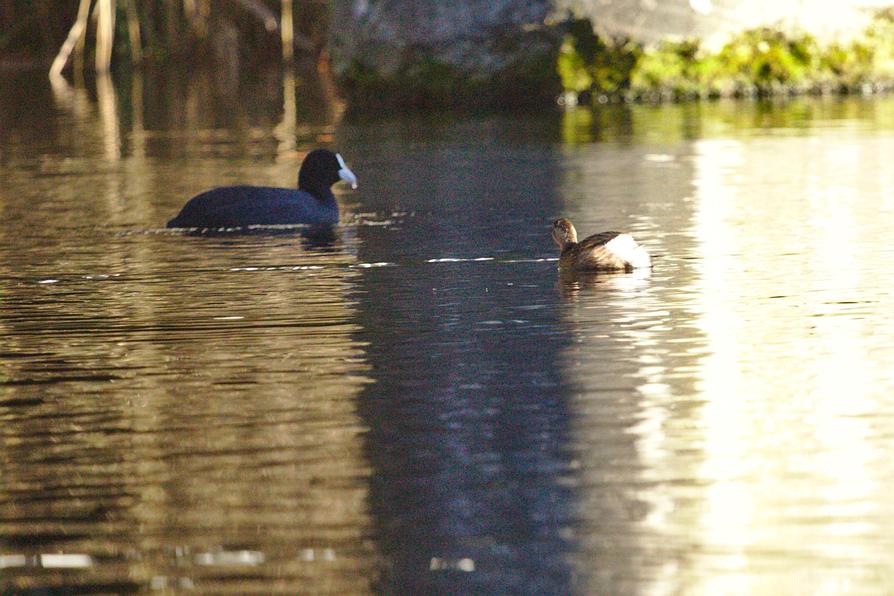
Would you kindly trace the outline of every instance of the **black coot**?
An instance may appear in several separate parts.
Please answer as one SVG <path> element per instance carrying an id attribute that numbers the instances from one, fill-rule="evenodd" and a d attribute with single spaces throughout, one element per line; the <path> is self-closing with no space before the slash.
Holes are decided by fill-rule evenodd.
<path id="1" fill-rule="evenodd" d="M 340 154 L 324 149 L 317 149 L 306 155 L 299 172 L 298 189 L 250 186 L 232 186 L 216 188 L 199 194 L 188 201 L 177 216 L 167 223 L 168 228 L 228 228 L 258 225 L 309 224 L 336 224 L 339 220 L 338 206 L 330 187 L 340 180 L 347 182 L 354 188 L 358 187 L 356 177 L 347 166 Z"/>

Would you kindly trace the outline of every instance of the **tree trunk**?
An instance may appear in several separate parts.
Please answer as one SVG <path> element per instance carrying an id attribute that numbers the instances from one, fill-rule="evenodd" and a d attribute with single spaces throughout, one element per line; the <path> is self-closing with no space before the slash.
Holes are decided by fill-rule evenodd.
<path id="1" fill-rule="evenodd" d="M 134 0 L 125 0 L 125 6 L 127 19 L 131 56 L 131 60 L 133 64 L 138 64 L 142 63 L 142 43 L 139 16 Z"/>
<path id="2" fill-rule="evenodd" d="M 285 64 L 291 64 L 293 60 L 294 48 L 293 0 L 282 0 L 281 19 L 281 30 L 282 50 L 283 60 Z"/>
<path id="3" fill-rule="evenodd" d="M 95 59 L 96 69 L 97 73 L 108 73 L 110 68 L 114 38 L 115 18 L 115 4 L 114 0 L 97 0 L 97 6 L 99 13 L 97 25 Z"/>
<path id="4" fill-rule="evenodd" d="M 60 77 L 62 72 L 66 65 L 73 49 L 78 42 L 85 34 L 90 11 L 91 0 L 81 0 L 80 3 L 76 20 L 53 62 L 50 69 L 49 75 L 51 79 Z"/>

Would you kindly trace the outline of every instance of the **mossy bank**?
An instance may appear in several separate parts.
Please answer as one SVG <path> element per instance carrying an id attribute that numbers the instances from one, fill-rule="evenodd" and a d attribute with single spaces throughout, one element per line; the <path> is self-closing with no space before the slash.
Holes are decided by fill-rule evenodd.
<path id="1" fill-rule="evenodd" d="M 751 28 L 730 36 L 723 45 L 709 47 L 697 38 L 662 42 L 649 46 L 624 38 L 611 38 L 594 33 L 594 24 L 586 19 L 568 19 L 547 24 L 530 23 L 499 29 L 491 28 L 452 38 L 450 43 L 418 41 L 398 47 L 354 52 L 348 60 L 339 60 L 336 50 L 335 70 L 344 95 L 352 109 L 360 111 L 390 107 L 421 109 L 546 107 L 558 103 L 625 101 L 655 101 L 829 93 L 868 93 L 894 88 L 894 8 L 879 10 L 865 29 L 845 42 L 822 42 L 809 33 L 774 27 Z"/>

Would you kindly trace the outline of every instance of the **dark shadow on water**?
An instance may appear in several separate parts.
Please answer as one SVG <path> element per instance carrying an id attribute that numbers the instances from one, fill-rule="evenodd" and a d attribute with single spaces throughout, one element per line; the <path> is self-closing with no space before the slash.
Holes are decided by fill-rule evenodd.
<path id="1" fill-rule="evenodd" d="M 563 449 L 570 416 L 556 359 L 565 342 L 556 309 L 541 307 L 556 301 L 553 264 L 508 265 L 473 259 L 528 254 L 541 249 L 544 229 L 525 229 L 555 207 L 555 165 L 549 152 L 528 153 L 526 149 L 483 145 L 413 149 L 413 168 L 398 181 L 387 179 L 391 174 L 371 170 L 366 178 L 367 197 L 383 196 L 382 205 L 364 205 L 372 210 L 387 211 L 399 206 L 417 215 L 394 227 L 359 227 L 361 260 L 390 261 L 398 266 L 365 271 L 359 303 L 361 334 L 373 381 L 358 398 L 358 411 L 367 428 L 366 449 L 373 471 L 369 506 L 376 525 L 375 543 L 385 562 L 378 586 L 383 593 L 570 593 L 572 577 L 565 555 L 570 548 L 563 530 L 570 522 L 572 491 L 562 479 L 571 473 Z M 382 159 L 380 144 L 354 149 L 375 155 Z M 494 197 L 509 198 L 513 204 L 493 204 Z M 471 260 L 455 262 L 436 262 L 445 257 Z"/>

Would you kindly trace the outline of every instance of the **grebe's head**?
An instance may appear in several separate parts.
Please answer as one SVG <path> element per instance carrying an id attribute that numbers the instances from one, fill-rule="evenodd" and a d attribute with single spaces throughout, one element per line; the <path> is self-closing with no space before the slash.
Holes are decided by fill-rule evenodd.
<path id="1" fill-rule="evenodd" d="M 576 231 L 571 221 L 566 218 L 558 218 L 553 223 L 552 236 L 557 245 L 563 250 L 569 245 L 577 242 L 577 236 Z"/>

